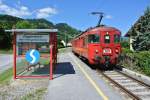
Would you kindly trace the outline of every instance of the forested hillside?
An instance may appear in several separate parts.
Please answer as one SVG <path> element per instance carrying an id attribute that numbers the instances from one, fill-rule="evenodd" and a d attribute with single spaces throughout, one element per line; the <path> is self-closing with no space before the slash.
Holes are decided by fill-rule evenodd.
<path id="1" fill-rule="evenodd" d="M 12 40 L 12 36 L 9 34 L 4 32 L 5 29 L 12 29 L 13 25 L 14 26 L 17 28 L 28 28 L 32 29 L 30 28 L 37 29 L 35 28 L 39 29 L 52 28 L 57 28 L 59 31 L 57 35 L 58 37 L 58 47 L 63 47 L 63 46 L 60 41 L 67 39 L 65 40 L 70 41 L 72 38 L 74 36 L 78 34 L 79 34 L 80 31 L 72 27 L 65 23 L 60 23 L 56 24 L 56 25 L 49 21 L 45 19 L 24 19 L 8 15 L 0 15 L 0 48 L 3 49 L 7 49 L 11 48 Z"/>

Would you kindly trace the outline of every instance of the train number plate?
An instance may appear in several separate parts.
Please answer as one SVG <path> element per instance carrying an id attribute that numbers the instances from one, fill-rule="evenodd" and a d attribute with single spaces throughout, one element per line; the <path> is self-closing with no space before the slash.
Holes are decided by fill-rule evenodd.
<path id="1" fill-rule="evenodd" d="M 111 49 L 107 48 L 108 49 L 103 49 L 103 53 L 111 53 Z"/>

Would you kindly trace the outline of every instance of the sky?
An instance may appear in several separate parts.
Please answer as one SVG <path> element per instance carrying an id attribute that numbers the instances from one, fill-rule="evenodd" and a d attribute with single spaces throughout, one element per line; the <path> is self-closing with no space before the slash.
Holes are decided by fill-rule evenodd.
<path id="1" fill-rule="evenodd" d="M 102 21 L 102 24 L 118 28 L 122 32 L 123 36 L 130 28 L 136 22 L 140 16 L 144 14 L 145 9 L 149 6 L 150 6 L 150 0 L 0 0 L 0 14 L 6 14 L 15 16 L 23 18 L 44 18 L 48 20 L 53 22 L 54 24 L 59 23 L 66 23 L 70 25 L 75 28 L 83 31 L 89 27 L 91 27 L 95 26 L 98 22 L 98 16 L 92 15 L 91 12 L 98 11 L 98 12 L 102 12 L 104 13 L 104 17 Z"/>

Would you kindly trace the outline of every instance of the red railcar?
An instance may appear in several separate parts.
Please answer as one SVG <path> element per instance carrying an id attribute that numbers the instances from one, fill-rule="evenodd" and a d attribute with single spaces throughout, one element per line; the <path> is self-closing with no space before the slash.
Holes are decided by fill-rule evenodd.
<path id="1" fill-rule="evenodd" d="M 118 29 L 112 27 L 102 26 L 98 26 L 100 27 L 91 28 L 77 36 L 76 38 L 72 40 L 72 51 L 80 56 L 81 56 L 87 59 L 89 63 L 95 65 L 99 64 L 103 64 L 108 66 L 109 65 L 116 65 L 118 57 L 121 51 L 120 39 L 121 33 Z"/>

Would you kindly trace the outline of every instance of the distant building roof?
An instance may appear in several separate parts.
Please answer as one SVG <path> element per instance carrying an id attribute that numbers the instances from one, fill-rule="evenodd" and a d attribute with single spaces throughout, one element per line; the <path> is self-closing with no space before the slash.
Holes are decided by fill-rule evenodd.
<path id="1" fill-rule="evenodd" d="M 125 37 L 129 37 L 131 35 L 127 32 L 124 36 Z"/>

